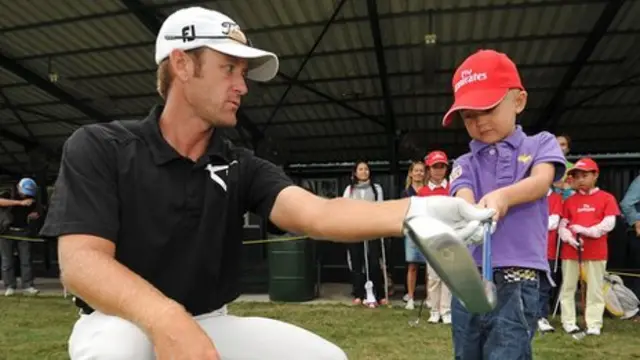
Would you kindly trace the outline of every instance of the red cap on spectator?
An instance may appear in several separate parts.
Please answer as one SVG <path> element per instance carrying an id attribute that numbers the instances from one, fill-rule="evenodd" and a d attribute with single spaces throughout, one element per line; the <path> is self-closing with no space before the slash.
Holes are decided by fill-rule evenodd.
<path id="1" fill-rule="evenodd" d="M 449 126 L 456 111 L 467 109 L 474 110 L 488 110 L 498 105 L 504 98 L 510 89 L 519 89 L 524 90 L 516 65 L 506 54 L 491 50 L 481 50 L 468 57 L 458 68 L 453 77 L 452 84 L 454 95 L 454 103 L 444 117 L 442 123 L 444 127 Z"/>
<path id="2" fill-rule="evenodd" d="M 598 173 L 600 171 L 599 170 L 598 166 L 594 160 L 588 157 L 584 157 L 574 164 L 574 166 L 566 173 L 570 176 L 572 172 L 577 171 L 594 172 Z"/>
<path id="3" fill-rule="evenodd" d="M 425 165 L 430 167 L 431 166 L 435 164 L 440 163 L 448 164 L 448 159 L 446 154 L 442 151 L 433 151 L 429 153 L 425 159 Z"/>

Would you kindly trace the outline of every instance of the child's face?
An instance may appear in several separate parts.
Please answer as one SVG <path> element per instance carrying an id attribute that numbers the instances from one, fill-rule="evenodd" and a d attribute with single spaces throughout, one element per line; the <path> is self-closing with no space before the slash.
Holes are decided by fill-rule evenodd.
<path id="1" fill-rule="evenodd" d="M 410 176 L 413 182 L 423 182 L 425 178 L 425 168 L 424 164 L 420 163 L 415 163 L 412 168 L 411 173 L 410 171 Z"/>
<path id="2" fill-rule="evenodd" d="M 526 104 L 527 94 L 525 91 L 517 90 L 511 90 L 503 100 L 494 108 L 487 110 L 461 110 L 460 113 L 470 137 L 487 144 L 492 144 L 500 141 L 509 136 L 515 128 L 516 115 L 522 112 Z"/>
<path id="3" fill-rule="evenodd" d="M 595 172 L 589 172 L 578 170 L 572 172 L 573 181 L 572 185 L 574 189 L 586 191 L 594 188 L 597 180 L 598 176 Z"/>
<path id="4" fill-rule="evenodd" d="M 435 182 L 441 182 L 445 177 L 447 169 L 447 165 L 443 163 L 439 163 L 431 165 L 429 170 L 430 174 L 430 178 Z"/>

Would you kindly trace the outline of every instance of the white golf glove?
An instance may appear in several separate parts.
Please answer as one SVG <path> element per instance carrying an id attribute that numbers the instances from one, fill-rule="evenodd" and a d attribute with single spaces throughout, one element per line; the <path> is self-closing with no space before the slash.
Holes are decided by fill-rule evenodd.
<path id="1" fill-rule="evenodd" d="M 571 231 L 565 227 L 561 226 L 558 231 L 559 236 L 562 241 L 568 244 L 573 247 L 577 250 L 579 246 L 580 245 L 578 241 L 573 235 Z"/>
<path id="2" fill-rule="evenodd" d="M 445 223 L 453 228 L 458 236 L 467 244 L 475 244 L 480 243 L 484 240 L 483 222 L 493 217 L 495 213 L 494 209 L 479 208 L 460 198 L 445 196 L 437 196 L 419 197 L 413 196 L 410 200 L 409 208 L 406 217 L 421 216 L 429 216 Z M 495 223 L 494 221 L 491 231 L 495 232 Z"/>

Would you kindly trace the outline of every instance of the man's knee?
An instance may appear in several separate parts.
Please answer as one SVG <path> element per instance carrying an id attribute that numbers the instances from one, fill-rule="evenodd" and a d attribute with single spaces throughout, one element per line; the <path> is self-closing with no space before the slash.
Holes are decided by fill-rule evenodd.
<path id="1" fill-rule="evenodd" d="M 278 359 L 296 359 L 319 360 L 347 360 L 348 358 L 345 352 L 335 344 L 312 332 L 297 326 L 276 320 L 263 318 L 249 318 L 257 325 L 266 330 L 272 331 L 277 338 L 273 343 L 277 347 L 273 349 L 278 355 Z"/>
<path id="2" fill-rule="evenodd" d="M 138 359 L 145 360 L 154 358 L 153 346 L 144 332 L 134 324 L 123 319 L 98 313 L 94 313 L 78 320 L 73 329 L 69 342 L 69 355 L 72 360 L 102 360 Z"/>

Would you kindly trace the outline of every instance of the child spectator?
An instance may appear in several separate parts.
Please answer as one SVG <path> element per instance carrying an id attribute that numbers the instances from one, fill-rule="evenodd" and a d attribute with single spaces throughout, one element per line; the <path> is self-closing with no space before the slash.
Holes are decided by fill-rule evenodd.
<path id="1" fill-rule="evenodd" d="M 549 189 L 547 196 L 549 213 L 548 228 L 548 236 L 547 255 L 550 269 L 554 269 L 559 256 L 558 251 L 558 246 L 557 231 L 562 213 L 563 200 L 561 195 Z M 558 278 L 554 277 L 556 273 L 551 271 L 553 284 L 547 276 L 540 276 L 540 317 L 538 321 L 538 327 L 541 332 L 551 332 L 555 330 L 548 321 L 548 317 L 550 312 L 550 304 L 555 303 L 556 293 L 553 289 L 558 283 Z"/>
<path id="2" fill-rule="evenodd" d="M 431 309 L 430 316 L 428 320 L 429 323 L 438 323 L 441 319 L 444 324 L 451 324 L 451 294 L 449 290 L 434 270 L 427 264 L 428 268 L 428 303 Z M 441 195 L 448 196 L 449 192 L 449 186 L 448 182 L 445 178 L 447 173 L 448 165 L 448 157 L 443 151 L 433 151 L 427 155 L 425 162 L 428 172 L 428 183 L 418 191 L 418 196 L 428 196 Z"/>
<path id="3" fill-rule="evenodd" d="M 405 260 L 407 263 L 407 287 L 406 304 L 405 309 L 409 310 L 413 310 L 415 306 L 414 298 L 417 279 L 417 272 L 421 264 L 426 264 L 425 258 L 418 248 L 409 238 L 405 238 Z M 416 196 L 420 190 L 425 184 L 425 164 L 421 161 L 413 161 L 408 170 L 405 185 L 405 189 L 402 194 L 402 197 L 407 197 Z M 428 288 L 428 284 L 425 284 L 425 292 Z M 425 273 L 426 281 L 429 276 Z"/>
<path id="4" fill-rule="evenodd" d="M 561 250 L 563 283 L 561 289 L 561 317 L 564 330 L 568 333 L 573 333 L 581 331 L 576 322 L 575 299 L 576 286 L 579 276 L 586 275 L 587 289 L 585 315 L 588 335 L 600 335 L 603 324 L 603 317 L 605 306 L 603 289 L 608 255 L 607 234 L 615 228 L 616 216 L 621 213 L 613 195 L 596 187 L 599 171 L 597 164 L 590 158 L 581 158 L 570 170 L 577 192 L 566 200 L 563 207 L 563 215 L 559 227 L 559 235 L 564 243 Z M 585 274 L 579 274 L 578 251 L 582 251 L 582 267 Z"/>

